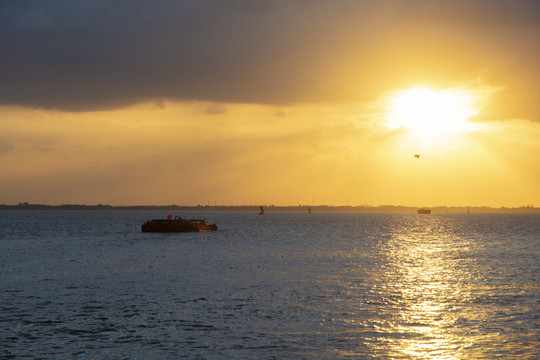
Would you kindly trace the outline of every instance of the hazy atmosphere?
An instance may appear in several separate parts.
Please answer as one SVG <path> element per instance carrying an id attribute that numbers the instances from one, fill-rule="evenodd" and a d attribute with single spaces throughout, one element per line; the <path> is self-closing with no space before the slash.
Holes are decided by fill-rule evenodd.
<path id="1" fill-rule="evenodd" d="M 0 4 L 0 204 L 35 203 L 60 204 L 64 203 L 129 205 L 142 204 L 277 204 L 452 206 L 520 206 L 540 203 L 540 2 L 532 0 L 404 1 L 260 1 L 208 0 L 186 1 L 7 1 Z"/>

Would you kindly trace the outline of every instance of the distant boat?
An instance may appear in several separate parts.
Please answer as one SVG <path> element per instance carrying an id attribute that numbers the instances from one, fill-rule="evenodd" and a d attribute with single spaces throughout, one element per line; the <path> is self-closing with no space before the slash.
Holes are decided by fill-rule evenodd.
<path id="1" fill-rule="evenodd" d="M 312 212 L 312 208 L 310 207 L 308 207 L 308 213 L 311 213 Z"/>
<path id="2" fill-rule="evenodd" d="M 161 233 L 184 232 L 194 232 L 215 231 L 218 229 L 216 224 L 207 224 L 204 219 L 183 219 L 179 217 L 172 218 L 171 214 L 165 219 L 152 219 L 141 225 L 142 232 L 156 232 Z"/>
<path id="3" fill-rule="evenodd" d="M 420 209 L 416 212 L 419 214 L 431 214 L 431 209 L 423 208 Z"/>
<path id="4" fill-rule="evenodd" d="M 260 210 L 259 215 L 264 215 L 264 210 L 263 206 L 260 206 Z"/>

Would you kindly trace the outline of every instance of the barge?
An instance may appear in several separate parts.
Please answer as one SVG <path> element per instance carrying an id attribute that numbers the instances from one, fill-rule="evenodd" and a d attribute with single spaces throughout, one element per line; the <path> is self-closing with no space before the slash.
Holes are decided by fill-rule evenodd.
<path id="1" fill-rule="evenodd" d="M 180 217 L 175 217 L 174 220 L 170 214 L 167 219 L 152 219 L 142 224 L 141 228 L 142 232 L 156 232 L 160 233 L 183 232 L 195 232 L 216 231 L 218 228 L 216 224 L 207 224 L 204 219 L 184 219 Z"/>

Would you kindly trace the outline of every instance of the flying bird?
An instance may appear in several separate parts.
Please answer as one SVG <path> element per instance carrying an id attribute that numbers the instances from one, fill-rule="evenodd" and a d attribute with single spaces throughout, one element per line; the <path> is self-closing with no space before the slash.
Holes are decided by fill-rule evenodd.
<path id="1" fill-rule="evenodd" d="M 416 158 L 420 158 L 421 155 L 419 154 L 415 154 L 414 157 Z"/>

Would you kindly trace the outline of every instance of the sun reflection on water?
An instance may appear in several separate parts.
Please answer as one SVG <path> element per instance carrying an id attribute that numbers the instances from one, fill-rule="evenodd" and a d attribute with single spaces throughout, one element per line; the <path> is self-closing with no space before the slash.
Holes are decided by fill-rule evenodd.
<path id="1" fill-rule="evenodd" d="M 453 254 L 457 239 L 453 236 L 451 231 L 442 231 L 436 217 L 419 218 L 414 225 L 394 229 L 392 237 L 387 244 L 388 263 L 384 276 L 387 288 L 398 300 L 399 311 L 394 312 L 395 320 L 394 325 L 387 330 L 393 334 L 389 347 L 392 353 L 399 357 L 406 357 L 440 359 L 449 359 L 462 358 L 461 351 L 469 342 L 465 336 L 456 331 L 455 324 L 460 321 L 460 313 L 456 307 L 467 290 L 466 283 L 462 281 L 466 276 L 458 266 L 456 258 Z"/>

